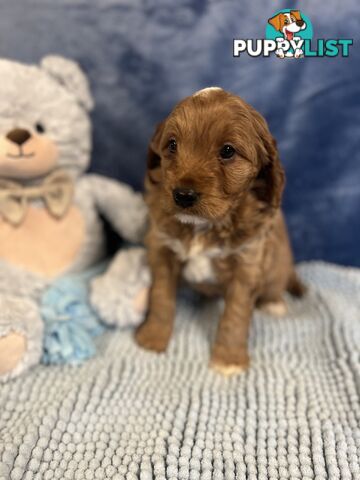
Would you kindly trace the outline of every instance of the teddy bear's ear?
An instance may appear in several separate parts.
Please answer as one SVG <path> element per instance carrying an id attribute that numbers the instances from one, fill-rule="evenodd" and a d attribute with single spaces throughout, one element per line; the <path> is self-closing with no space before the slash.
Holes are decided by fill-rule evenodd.
<path id="1" fill-rule="evenodd" d="M 86 110 L 91 111 L 94 105 L 94 102 L 90 90 L 88 81 L 84 73 L 75 61 L 56 55 L 50 55 L 45 57 L 41 61 L 41 67 L 61 84 L 69 91 L 75 95 L 81 105 L 86 108 Z"/>

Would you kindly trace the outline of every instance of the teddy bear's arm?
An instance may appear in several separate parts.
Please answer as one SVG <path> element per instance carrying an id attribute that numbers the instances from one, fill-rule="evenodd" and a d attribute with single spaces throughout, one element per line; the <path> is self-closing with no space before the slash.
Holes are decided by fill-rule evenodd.
<path id="1" fill-rule="evenodd" d="M 136 192 L 129 186 L 117 181 L 95 174 L 90 174 L 82 177 L 82 182 L 84 182 L 92 197 L 96 208 L 110 223 L 120 236 L 126 240 L 132 242 L 141 242 L 144 236 L 147 224 L 147 208 L 141 193 Z"/>

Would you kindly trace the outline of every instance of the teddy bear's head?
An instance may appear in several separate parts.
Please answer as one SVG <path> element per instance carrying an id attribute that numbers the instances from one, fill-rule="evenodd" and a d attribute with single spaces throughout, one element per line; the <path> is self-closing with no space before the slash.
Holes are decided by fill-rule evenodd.
<path id="1" fill-rule="evenodd" d="M 4 59 L 0 61 L 0 176 L 12 179 L 35 179 L 46 175 L 59 167 L 65 168 L 69 173 L 76 177 L 84 171 L 89 164 L 91 145 L 91 126 L 89 113 L 93 106 L 93 102 L 86 77 L 75 62 L 58 56 L 46 56 L 39 65 L 27 65 Z"/>

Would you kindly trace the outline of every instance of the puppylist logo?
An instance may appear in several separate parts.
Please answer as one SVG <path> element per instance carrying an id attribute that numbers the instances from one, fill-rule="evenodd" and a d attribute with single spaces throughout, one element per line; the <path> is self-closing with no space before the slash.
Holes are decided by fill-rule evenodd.
<path id="1" fill-rule="evenodd" d="M 233 39 L 233 57 L 240 57 L 244 52 L 253 57 L 268 57 L 273 53 L 279 58 L 325 57 L 334 57 L 339 56 L 348 57 L 350 46 L 353 45 L 353 39 L 318 39 L 317 42 L 312 42 L 313 36 L 313 30 L 311 22 L 309 18 L 299 10 L 283 9 L 268 19 L 266 28 L 265 39 Z"/>

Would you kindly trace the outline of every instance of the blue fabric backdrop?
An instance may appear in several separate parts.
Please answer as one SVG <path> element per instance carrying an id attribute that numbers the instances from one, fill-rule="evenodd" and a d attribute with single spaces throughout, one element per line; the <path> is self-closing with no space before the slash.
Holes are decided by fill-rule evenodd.
<path id="1" fill-rule="evenodd" d="M 265 115 L 278 142 L 288 179 L 284 205 L 297 259 L 322 259 L 347 264 L 360 265 L 359 245 L 360 241 L 360 147 L 359 143 L 360 117 L 360 56 L 357 42 L 360 28 L 360 9 L 357 0 L 318 2 L 307 0 L 289 2 L 264 0 L 57 0 L 9 1 L 1 0 L 0 5 L 0 55 L 23 61 L 36 63 L 45 53 L 58 53 L 78 60 L 89 75 L 97 104 L 94 114 L 94 147 L 93 170 L 128 182 L 141 189 L 146 147 L 155 123 L 162 119 L 180 98 L 206 86 L 219 85 L 241 95 Z M 349 58 L 311 58 L 299 60 L 282 60 L 275 58 L 232 58 L 232 38 L 262 38 L 268 18 L 279 8 L 300 8 L 312 20 L 315 38 L 355 38 Z"/>

